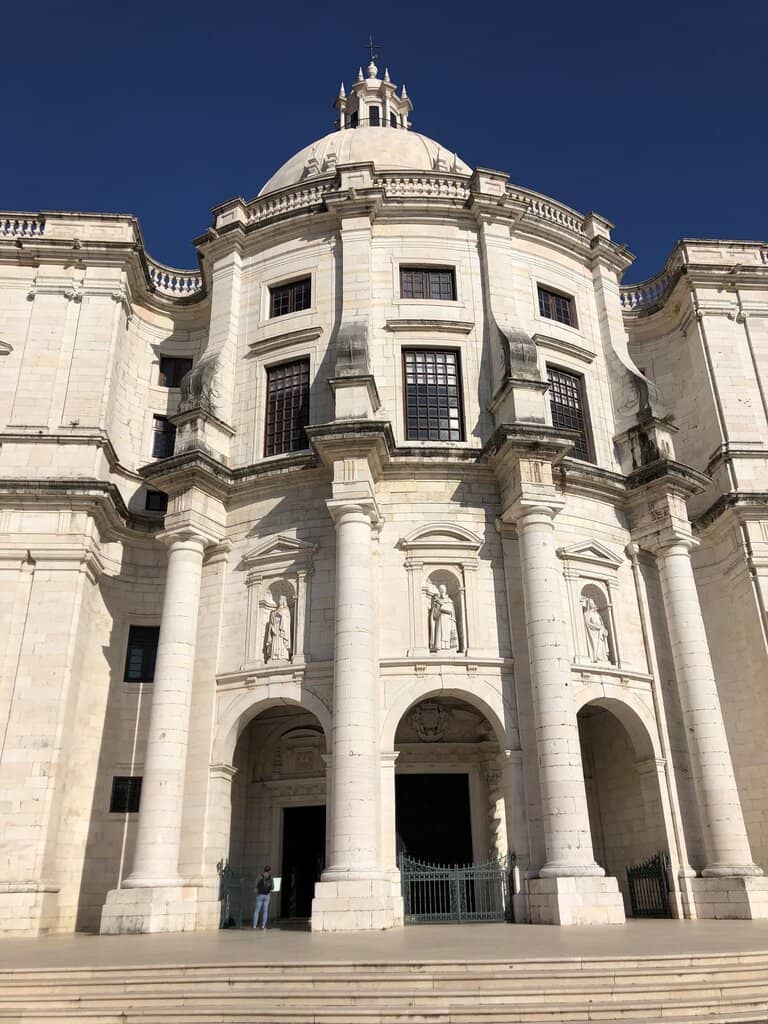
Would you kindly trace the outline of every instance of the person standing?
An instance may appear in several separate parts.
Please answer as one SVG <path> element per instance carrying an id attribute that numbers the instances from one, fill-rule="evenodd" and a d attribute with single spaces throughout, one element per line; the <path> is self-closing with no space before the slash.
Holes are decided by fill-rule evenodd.
<path id="1" fill-rule="evenodd" d="M 259 920 L 263 917 L 263 922 L 260 926 L 262 930 L 266 929 L 269 916 L 270 899 L 272 891 L 274 890 L 274 880 L 271 873 L 271 866 L 266 865 L 263 870 L 257 881 L 255 889 L 256 893 L 256 899 L 253 920 L 253 929 L 259 928 Z"/>

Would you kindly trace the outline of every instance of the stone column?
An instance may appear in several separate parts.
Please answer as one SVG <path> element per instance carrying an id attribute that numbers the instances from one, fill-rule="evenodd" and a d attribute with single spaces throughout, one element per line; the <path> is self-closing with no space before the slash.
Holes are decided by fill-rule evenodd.
<path id="1" fill-rule="evenodd" d="M 561 583 L 555 550 L 552 508 L 541 506 L 527 509 L 517 520 L 536 733 L 547 861 L 540 871 L 540 876 L 602 876 L 605 872 L 594 861 L 568 652 L 567 632 L 561 597 Z"/>
<path id="2" fill-rule="evenodd" d="M 538 761 L 546 860 L 537 879 L 529 880 L 529 912 L 532 923 L 591 924 L 623 923 L 623 905 L 615 878 L 605 878 L 603 869 L 594 861 L 568 647 L 568 633 L 561 595 L 561 576 L 556 557 L 553 520 L 558 507 L 542 504 L 519 507 L 516 519 L 519 544 Z"/>
<path id="3" fill-rule="evenodd" d="M 109 893 L 102 915 L 102 932 L 187 930 L 195 927 L 193 893 L 185 892 L 178 868 L 184 800 L 184 786 L 196 636 L 204 550 L 208 540 L 190 529 L 178 529 L 161 537 L 170 545 L 142 787 L 137 838 L 132 873 L 123 881 L 123 888 Z"/>
<path id="4" fill-rule="evenodd" d="M 330 824 L 330 863 L 322 879 L 365 878 L 380 874 L 378 867 L 376 798 L 378 784 L 376 672 L 373 612 L 373 592 L 375 584 L 372 569 L 371 526 L 369 515 L 360 504 L 342 504 L 334 508 L 336 532 L 336 569 L 334 703 L 332 741 L 334 806 Z"/>
<path id="5" fill-rule="evenodd" d="M 332 498 L 328 505 L 336 527 L 336 572 L 334 694 L 332 741 L 329 864 L 315 890 L 312 912 L 312 930 L 351 930 L 389 927 L 402 921 L 402 905 L 397 882 L 381 867 L 379 845 L 379 791 L 381 779 L 378 737 L 378 705 L 374 607 L 374 580 L 371 529 L 372 508 L 367 504 Z"/>
<path id="6" fill-rule="evenodd" d="M 753 862 L 739 798 L 690 556 L 695 540 L 683 537 L 659 549 L 656 554 L 660 575 L 664 605 L 690 757 L 692 774 L 700 812 L 706 860 L 703 876 L 713 877 L 762 875 L 762 871 Z"/>

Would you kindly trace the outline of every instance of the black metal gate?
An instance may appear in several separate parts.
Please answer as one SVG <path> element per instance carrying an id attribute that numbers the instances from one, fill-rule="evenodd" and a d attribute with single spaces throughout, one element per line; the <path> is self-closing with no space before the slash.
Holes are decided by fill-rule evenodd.
<path id="1" fill-rule="evenodd" d="M 219 876 L 219 896 L 221 903 L 220 928 L 230 928 L 239 927 L 252 917 L 255 898 L 254 893 L 255 880 L 253 876 L 241 873 L 230 866 L 228 861 L 220 861 L 217 865 Z"/>
<path id="2" fill-rule="evenodd" d="M 508 857 L 479 864 L 454 866 L 423 863 L 403 855 L 400 865 L 406 924 L 448 922 L 486 922 L 503 921 L 511 917 L 511 907 Z"/>
<path id="3" fill-rule="evenodd" d="M 668 860 L 667 854 L 661 851 L 642 863 L 626 868 L 632 914 L 635 917 L 644 917 L 665 918 L 671 916 L 669 895 Z"/>

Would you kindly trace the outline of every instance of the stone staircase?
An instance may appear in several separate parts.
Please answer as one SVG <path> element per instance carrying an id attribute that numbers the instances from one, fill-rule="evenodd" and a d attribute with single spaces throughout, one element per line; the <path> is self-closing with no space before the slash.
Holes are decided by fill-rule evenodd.
<path id="1" fill-rule="evenodd" d="M 91 1024 L 588 1024 L 615 1024 L 620 1021 L 640 1024 L 764 1024 L 768 1021 L 768 952 L 647 958 L 583 958 L 520 960 L 325 963 L 263 964 L 0 970 L 0 1023 L 60 1024 L 82 1020 Z"/>

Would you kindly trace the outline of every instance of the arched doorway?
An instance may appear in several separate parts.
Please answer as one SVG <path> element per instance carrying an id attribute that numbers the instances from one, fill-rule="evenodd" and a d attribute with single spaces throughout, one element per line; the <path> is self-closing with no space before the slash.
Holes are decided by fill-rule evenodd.
<path id="1" fill-rule="evenodd" d="M 584 705 L 577 714 L 590 824 L 595 859 L 606 872 L 617 879 L 624 901 L 626 915 L 632 916 L 626 869 L 646 860 L 660 851 L 667 852 L 668 846 L 656 759 L 651 741 L 645 726 L 631 708 L 615 700 L 597 700 Z"/>
<path id="2" fill-rule="evenodd" d="M 299 706 L 284 704 L 269 708 L 256 715 L 244 728 L 234 749 L 229 852 L 229 867 L 232 877 L 239 880 L 238 905 L 232 923 L 239 925 L 251 921 L 255 881 L 264 866 L 269 864 L 280 881 L 280 891 L 273 894 L 270 910 L 271 920 L 299 922 L 310 917 L 314 886 L 325 864 L 326 844 L 326 789 L 325 768 L 326 740 L 321 724 L 312 713 Z"/>
<path id="3" fill-rule="evenodd" d="M 507 854 L 507 845 L 499 743 L 493 727 L 480 710 L 458 697 L 440 695 L 426 698 L 411 706 L 402 717 L 396 730 L 395 807 L 398 858 L 403 854 L 425 862 L 440 864 L 466 864 L 483 862 Z"/>

